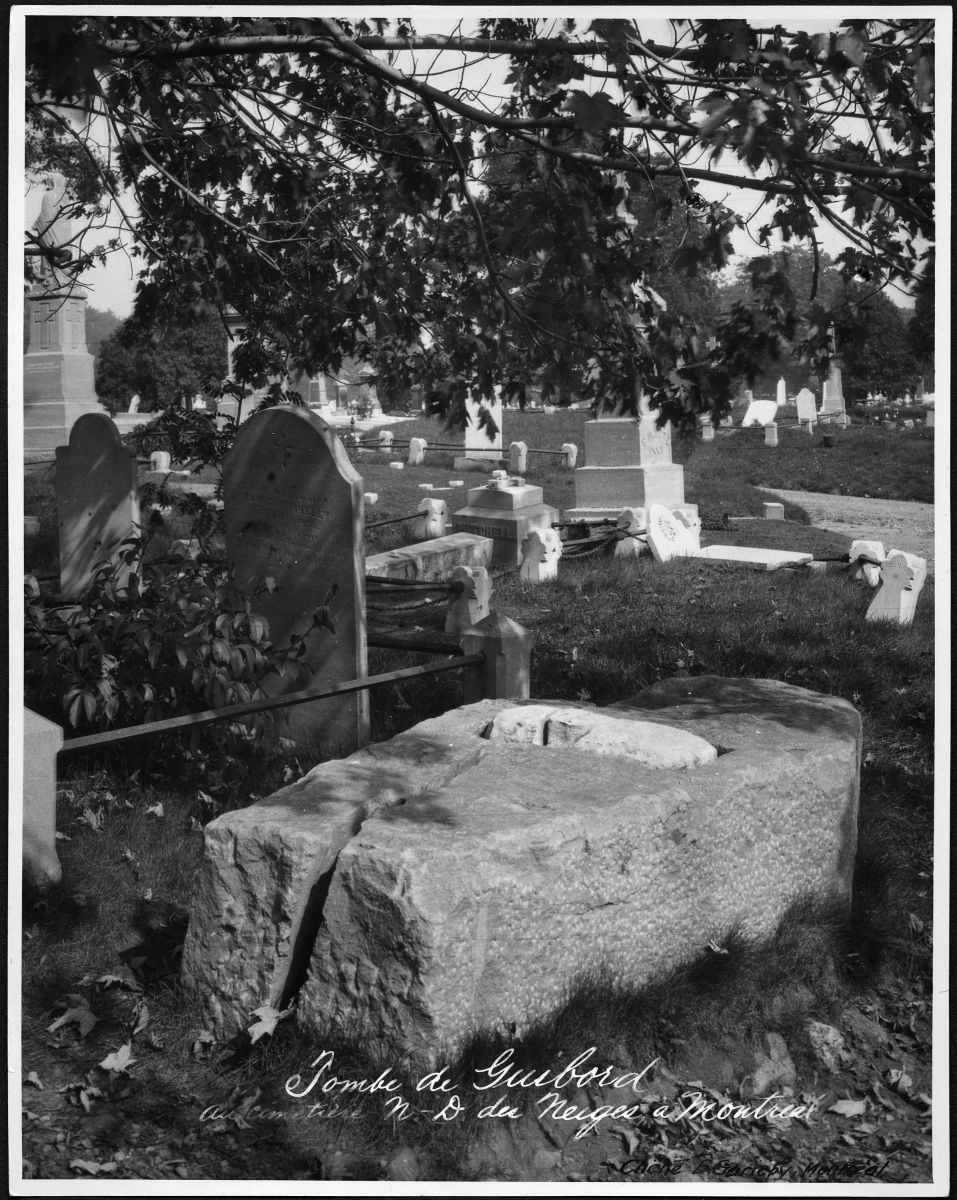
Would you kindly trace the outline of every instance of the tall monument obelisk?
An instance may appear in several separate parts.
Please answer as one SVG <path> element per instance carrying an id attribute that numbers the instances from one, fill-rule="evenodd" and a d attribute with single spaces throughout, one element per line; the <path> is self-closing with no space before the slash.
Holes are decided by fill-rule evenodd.
<path id="1" fill-rule="evenodd" d="M 50 456 L 57 446 L 66 444 L 72 427 L 78 417 L 88 412 L 106 413 L 95 397 L 93 356 L 87 351 L 85 335 L 86 298 L 80 285 L 61 267 L 41 256 L 40 278 L 31 286 L 26 298 L 30 331 L 29 346 L 24 358 L 24 457 Z M 41 248 L 69 252 L 73 222 L 63 213 L 70 203 L 67 180 L 59 173 L 48 175 L 39 217 L 33 227 Z"/>

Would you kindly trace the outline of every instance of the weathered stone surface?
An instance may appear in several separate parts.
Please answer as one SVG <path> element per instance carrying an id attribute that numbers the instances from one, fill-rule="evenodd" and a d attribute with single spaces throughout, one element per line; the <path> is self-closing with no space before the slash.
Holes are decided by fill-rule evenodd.
<path id="1" fill-rule="evenodd" d="M 458 566 L 490 568 L 492 556 L 493 540 L 489 537 L 460 532 L 398 548 L 366 557 L 365 572 L 367 576 L 429 581 L 446 581 L 453 569 Z"/>
<path id="2" fill-rule="evenodd" d="M 743 429 L 752 425 L 767 426 L 775 421 L 778 407 L 778 402 L 757 400 L 750 403 L 741 423 Z"/>
<path id="3" fill-rule="evenodd" d="M 652 769 L 680 769 L 697 766 L 716 759 L 717 753 L 714 746 L 693 734 L 659 725 L 576 708 L 545 705 L 530 705 L 509 709 L 499 714 L 492 722 L 487 737 L 493 742 L 566 748 L 599 756 L 629 759 Z"/>
<path id="4" fill-rule="evenodd" d="M 669 681 L 601 714 L 654 722 L 692 733 L 728 753 L 695 768 L 647 770 L 633 762 L 550 745 L 501 745 L 480 736 L 507 706 L 486 701 L 417 727 L 422 738 L 452 750 L 452 736 L 482 748 L 440 788 L 419 791 L 404 804 L 380 808 L 342 849 L 332 878 L 307 982 L 300 996 L 297 1019 L 306 1030 L 361 1036 L 381 1050 L 435 1062 L 480 1028 L 523 1029 L 561 1002 L 577 976 L 601 969 L 623 984 L 639 984 L 700 950 L 735 924 L 754 937 L 771 933 L 790 902 L 805 894 L 849 900 L 855 843 L 861 731 L 860 717 L 847 702 L 771 681 L 701 677 Z"/>
<path id="5" fill-rule="evenodd" d="M 67 445 L 56 447 L 56 484 L 61 595 L 73 599 L 88 588 L 98 568 L 108 559 L 115 565 L 121 583 L 125 583 L 129 570 L 120 560 L 120 549 L 124 540 L 138 533 L 140 517 L 137 489 L 136 452 L 123 445 L 115 425 L 105 413 L 84 413 L 73 424 Z"/>
<path id="6" fill-rule="evenodd" d="M 363 547 L 364 527 L 363 486 L 332 427 L 308 409 L 283 405 L 257 413 L 241 426 L 222 467 L 226 552 L 238 586 L 252 591 L 271 578 L 273 590 L 262 590 L 254 603 L 269 625 L 270 640 L 277 647 L 285 647 L 294 636 L 304 638 L 303 661 L 312 673 L 287 670 L 283 677 L 267 676 L 264 687 L 271 694 L 365 677 L 367 669 Z M 297 705 L 281 718 L 285 735 L 310 750 L 334 754 L 350 752 L 368 741 L 368 700 L 366 692 Z M 314 613 L 327 605 L 334 630 L 314 623 Z"/>
<path id="7" fill-rule="evenodd" d="M 55 828 L 57 779 L 56 756 L 63 744 L 63 732 L 61 727 L 29 709 L 24 707 L 23 809 L 23 863 L 25 880 L 34 890 L 43 891 L 61 882 L 62 873 L 56 849 L 56 833 Z"/>
<path id="8" fill-rule="evenodd" d="M 767 571 L 789 566 L 800 566 L 811 562 L 814 556 L 810 553 L 786 551 L 754 547 L 713 545 L 700 549 L 692 557 L 740 565 L 753 569 Z"/>
<path id="9" fill-rule="evenodd" d="M 926 580 L 927 571 L 925 559 L 892 548 L 882 564 L 879 585 L 866 614 L 866 621 L 890 620 L 909 626 L 913 621 L 918 597 Z"/>
<path id="10" fill-rule="evenodd" d="M 440 788 L 459 770 L 480 758 L 488 743 L 440 718 L 380 744 L 370 746 L 343 760 L 322 764 L 294 784 L 253 805 L 217 818 L 204 829 L 204 856 L 190 899 L 190 920 L 183 955 L 182 978 L 200 1002 L 204 1016 L 220 1036 L 231 1036 L 246 1026 L 248 1014 L 264 1002 L 276 1005 L 301 982 L 301 976 L 289 976 L 294 961 L 309 958 L 330 878 L 338 855 L 369 816 L 384 806 L 407 803 L 420 793 Z"/>

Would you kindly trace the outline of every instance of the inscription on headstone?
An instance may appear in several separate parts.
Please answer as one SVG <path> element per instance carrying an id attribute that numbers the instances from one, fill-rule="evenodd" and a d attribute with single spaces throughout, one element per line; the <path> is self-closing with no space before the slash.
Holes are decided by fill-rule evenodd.
<path id="1" fill-rule="evenodd" d="M 109 417 L 100 413 L 88 413 L 79 417 L 73 425 L 67 445 L 56 448 L 56 475 L 61 595 L 76 598 L 89 586 L 98 567 L 108 560 L 119 566 L 118 552 L 122 542 L 138 531 L 140 515 L 137 494 L 137 469 L 135 452 L 122 444 L 118 430 Z M 129 571 L 120 569 L 121 583 Z"/>
<path id="2" fill-rule="evenodd" d="M 367 676 L 363 537 L 364 515 L 363 485 L 331 427 L 308 408 L 280 407 L 257 413 L 240 427 L 233 448 L 224 462 L 223 494 L 227 557 L 238 586 L 251 590 L 269 576 L 274 588 L 258 596 L 254 605 L 268 622 L 273 645 L 286 646 L 293 634 L 306 638 L 303 661 L 312 669 L 311 676 L 295 678 L 293 670 L 267 683 L 267 690 L 273 694 Z M 291 706 L 282 717 L 284 735 L 312 750 L 341 755 L 350 753 L 368 742 L 368 705 L 367 692 Z M 314 626 L 313 615 L 326 604 L 334 631 Z"/>

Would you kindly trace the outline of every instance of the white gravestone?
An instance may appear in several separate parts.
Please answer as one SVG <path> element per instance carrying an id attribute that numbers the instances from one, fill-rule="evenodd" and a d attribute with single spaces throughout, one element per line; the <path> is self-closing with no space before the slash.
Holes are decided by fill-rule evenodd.
<path id="1" fill-rule="evenodd" d="M 379 434 L 379 451 L 385 454 L 391 454 L 394 437 L 393 431 L 387 430 L 382 430 Z"/>
<path id="2" fill-rule="evenodd" d="M 414 437 L 410 439 L 407 464 L 411 466 L 421 465 L 424 461 L 427 444 L 427 440 L 420 438 Z"/>
<path id="3" fill-rule="evenodd" d="M 139 533 L 140 513 L 137 492 L 137 468 L 135 451 L 123 445 L 114 423 L 104 413 L 85 413 L 78 418 L 71 429 L 68 445 L 56 448 L 56 479 L 61 595 L 74 599 L 89 586 L 98 567 L 108 560 L 116 567 L 121 586 L 125 583 L 130 568 L 120 562 L 119 553 L 122 541 Z"/>
<path id="4" fill-rule="evenodd" d="M 562 465 L 568 468 L 573 468 L 577 465 L 578 452 L 578 448 L 576 444 L 570 443 L 565 443 L 560 447 L 563 455 Z"/>
<path id="5" fill-rule="evenodd" d="M 312 673 L 287 670 L 283 676 L 267 676 L 263 686 L 270 695 L 367 676 L 364 567 L 364 488 L 334 430 L 310 409 L 284 406 L 258 412 L 240 426 L 233 447 L 222 464 L 226 555 L 237 586 L 251 592 L 268 577 L 274 586 L 255 597 L 254 608 L 269 624 L 269 639 L 277 648 L 287 646 L 294 635 L 305 639 L 303 660 Z M 359 693 L 291 706 L 276 717 L 283 735 L 313 751 L 348 755 L 368 742 L 368 693 Z M 314 614 L 324 606 L 334 630 L 314 625 Z"/>
<path id="6" fill-rule="evenodd" d="M 665 563 L 676 557 L 688 556 L 693 552 L 692 539 L 688 530 L 670 510 L 659 504 L 651 504 L 647 514 L 647 540 L 653 556 L 658 563 Z"/>
<path id="7" fill-rule="evenodd" d="M 867 621 L 893 621 L 903 625 L 910 625 L 913 621 L 918 597 L 926 579 L 926 559 L 897 550 L 891 550 L 882 564 L 880 583 L 866 614 Z"/>
<path id="8" fill-rule="evenodd" d="M 777 406 L 774 402 L 757 400 L 751 402 L 742 420 L 742 428 L 756 425 L 767 426 L 775 421 L 777 412 Z"/>
<path id="9" fill-rule="evenodd" d="M 684 525 L 687 532 L 686 539 L 691 553 L 697 553 L 700 549 L 701 521 L 699 516 L 686 510 L 678 510 L 675 514 L 680 522 Z"/>
<path id="10" fill-rule="evenodd" d="M 765 425 L 765 446 L 778 447 L 778 428 L 775 422 Z"/>
<path id="11" fill-rule="evenodd" d="M 528 447 L 526 443 L 519 441 L 510 443 L 508 455 L 509 472 L 514 475 L 525 475 L 527 470 L 527 465 Z"/>
<path id="12" fill-rule="evenodd" d="M 464 459 L 483 460 L 498 460 L 503 457 L 502 442 L 503 406 L 499 389 L 495 388 L 495 395 L 480 402 L 466 400 L 468 422 L 465 430 Z M 497 432 L 490 437 L 480 424 L 482 409 L 488 413 L 497 428 Z"/>
<path id="13" fill-rule="evenodd" d="M 879 541 L 859 540 L 853 540 L 849 552 L 850 568 L 853 572 L 853 578 L 857 580 L 864 580 L 870 587 L 875 588 L 880 584 L 881 566 L 885 560 L 885 553 L 883 543 Z M 861 557 L 875 561 L 868 562 L 860 562 Z"/>
<path id="14" fill-rule="evenodd" d="M 170 452 L 164 451 L 154 451 L 150 456 L 150 468 L 152 472 L 166 474 L 170 473 L 171 467 L 171 456 Z"/>
<path id="15" fill-rule="evenodd" d="M 492 589 L 491 580 L 488 570 L 483 567 L 471 567 L 462 565 L 453 569 L 449 582 L 462 584 L 462 590 L 450 596 L 444 629 L 446 633 L 462 633 L 488 616 Z"/>
<path id="16" fill-rule="evenodd" d="M 520 577 L 523 582 L 539 583 L 557 579 L 559 561 L 564 547 L 558 532 L 551 528 L 531 529 L 522 543 L 522 561 L 520 571 Z"/>
<path id="17" fill-rule="evenodd" d="M 797 417 L 800 422 L 809 421 L 813 422 L 817 415 L 815 398 L 813 392 L 807 388 L 803 388 L 798 394 L 796 399 L 797 407 Z"/>
<path id="18" fill-rule="evenodd" d="M 446 536 L 448 517 L 448 507 L 444 500 L 437 498 L 428 498 L 418 504 L 417 511 L 423 515 L 416 518 L 414 525 L 415 535 L 419 541 L 423 541 Z"/>
<path id="19" fill-rule="evenodd" d="M 787 399 L 786 384 L 784 377 L 780 377 L 777 385 L 775 406 L 780 407 L 784 405 Z"/>

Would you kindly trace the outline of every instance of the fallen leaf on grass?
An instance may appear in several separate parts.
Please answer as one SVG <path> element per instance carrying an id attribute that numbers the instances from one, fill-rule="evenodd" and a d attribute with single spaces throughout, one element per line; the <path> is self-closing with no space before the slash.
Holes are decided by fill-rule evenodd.
<path id="1" fill-rule="evenodd" d="M 165 814 L 164 808 L 162 802 L 158 802 L 154 805 L 146 807 L 146 811 L 147 815 L 152 815 L 158 818 L 163 818 Z"/>
<path id="2" fill-rule="evenodd" d="M 73 1159 L 69 1165 L 71 1170 L 78 1170 L 90 1175 L 110 1174 L 115 1172 L 117 1168 L 116 1162 L 102 1163 L 78 1159 Z"/>
<path id="3" fill-rule="evenodd" d="M 79 1029 L 80 1037 L 85 1038 L 92 1030 L 98 1019 L 90 1009 L 87 1000 L 79 994 L 71 994 L 68 998 L 72 1005 L 63 1014 L 47 1027 L 47 1032 L 53 1032 L 70 1024 L 76 1024 Z"/>
<path id="4" fill-rule="evenodd" d="M 260 1038 L 273 1033 L 279 1021 L 289 1016 L 293 1011 L 293 1006 L 281 1011 L 268 1005 L 264 1005 L 253 1011 L 251 1015 L 257 1018 L 256 1022 L 247 1029 L 251 1041 L 254 1045 Z"/>
<path id="5" fill-rule="evenodd" d="M 95 982 L 105 989 L 115 985 L 127 990 L 139 992 L 143 990 L 142 984 L 128 966 L 122 965 L 102 976 L 98 977 Z"/>
<path id="6" fill-rule="evenodd" d="M 25 1078 L 24 1083 L 28 1083 L 41 1090 L 43 1090 L 43 1085 L 35 1071 L 31 1071 Z"/>
<path id="7" fill-rule="evenodd" d="M 120 1073 L 126 1072 L 129 1066 L 138 1060 L 131 1057 L 131 1043 L 124 1043 L 119 1049 L 111 1053 L 97 1065 L 103 1070 Z"/>
<path id="8" fill-rule="evenodd" d="M 137 1002 L 134 1012 L 134 1020 L 130 1038 L 134 1037 L 145 1029 L 149 1022 L 150 1017 L 149 1010 L 145 1002 Z"/>
<path id="9" fill-rule="evenodd" d="M 866 1112 L 866 1100 L 857 1100 L 843 1099 L 836 1102 L 827 1109 L 828 1112 L 833 1112 L 846 1117 L 857 1117 L 864 1116 Z"/>
<path id="10" fill-rule="evenodd" d="M 194 1057 L 201 1058 L 205 1057 L 209 1047 L 215 1044 L 215 1036 L 210 1030 L 203 1030 L 195 1040 L 192 1045 L 192 1053 Z"/>

